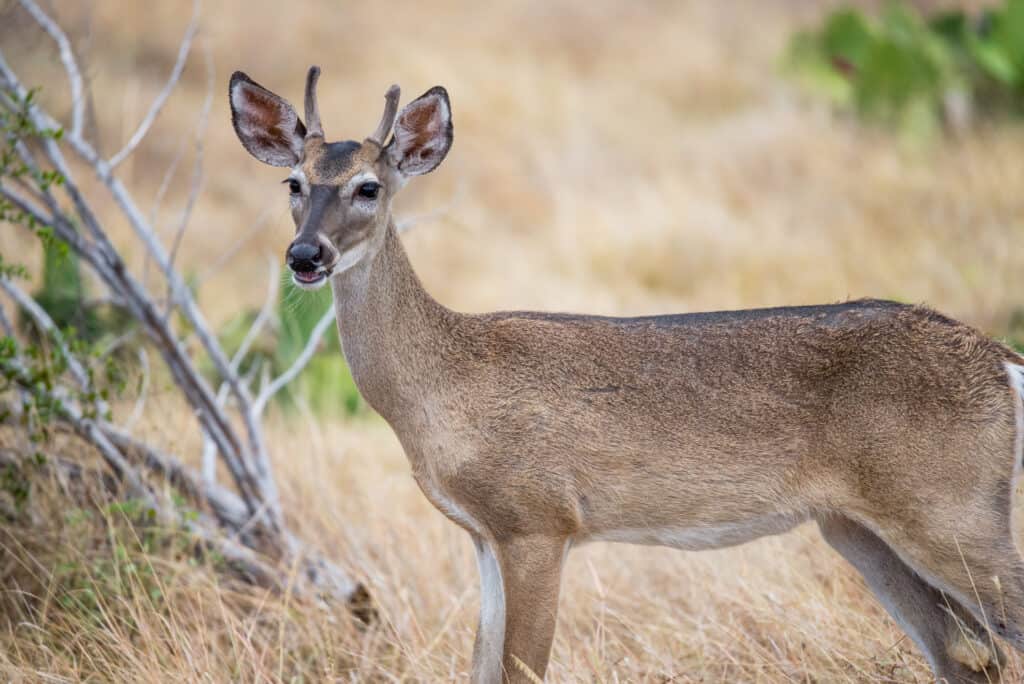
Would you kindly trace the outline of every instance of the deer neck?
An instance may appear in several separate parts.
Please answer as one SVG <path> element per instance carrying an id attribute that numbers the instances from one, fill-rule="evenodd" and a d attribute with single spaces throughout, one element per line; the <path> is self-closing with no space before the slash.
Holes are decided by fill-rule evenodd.
<path id="1" fill-rule="evenodd" d="M 421 404 L 430 389 L 443 374 L 439 349 L 441 340 L 445 338 L 455 314 L 438 303 L 426 292 L 415 273 L 398 236 L 394 223 L 389 217 L 383 244 L 374 256 L 331 278 L 337 323 L 345 357 L 360 391 L 369 404 L 398 430 L 403 422 L 422 413 L 410 409 Z"/>

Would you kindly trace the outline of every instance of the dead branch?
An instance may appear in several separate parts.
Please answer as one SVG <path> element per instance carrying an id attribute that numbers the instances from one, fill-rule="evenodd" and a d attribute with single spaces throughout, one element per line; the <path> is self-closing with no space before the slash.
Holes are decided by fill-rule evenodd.
<path id="1" fill-rule="evenodd" d="M 179 47 L 174 67 L 143 120 L 123 148 L 107 160 L 83 136 L 84 107 L 89 94 L 67 35 L 33 0 L 19 1 L 57 46 L 68 78 L 72 102 L 71 125 L 62 137 L 32 133 L 14 144 L 19 160 L 32 172 L 16 179 L 0 177 L 0 196 L 38 227 L 47 227 L 79 257 L 79 262 L 107 290 L 102 299 L 116 302 L 137 320 L 145 341 L 138 354 L 146 379 L 129 419 L 121 426 L 108 417 L 107 406 L 92 399 L 96 394 L 87 367 L 43 308 L 9 279 L 0 280 L 0 288 L 47 333 L 67 360 L 69 377 L 53 388 L 38 386 L 19 359 L 2 359 L 4 373 L 25 391 L 59 405 L 58 418 L 96 448 L 111 472 L 165 521 L 184 527 L 243 568 L 252 579 L 284 589 L 290 585 L 273 559 L 302 568 L 299 592 L 351 602 L 365 600 L 365 590 L 297 538 L 285 526 L 260 422 L 268 401 L 305 367 L 333 319 L 333 310 L 321 319 L 298 359 L 254 398 L 238 371 L 250 347 L 271 316 L 277 296 L 278 266 L 271 264 L 267 300 L 235 355 L 230 361 L 175 266 L 175 258 L 202 184 L 202 140 L 212 100 L 211 87 L 196 126 L 196 164 L 189 191 L 168 252 L 154 229 L 155 214 L 147 220 L 115 170 L 141 145 L 180 79 L 198 28 L 199 0 Z M 130 434 L 129 428 L 141 413 L 149 383 L 148 350 L 155 350 L 193 412 L 204 439 L 202 471 L 196 471 L 183 461 Z M 157 265 L 170 307 L 178 309 L 217 372 L 217 393 L 198 369 L 173 321 L 144 284 L 133 276 L 94 207 L 108 204 L 104 199 L 88 195 L 78 181 L 67 150 L 99 180 L 99 192 L 108 196 L 144 248 L 145 257 Z M 0 109 L 12 114 L 23 112 L 37 132 L 60 130 L 57 119 L 27 97 L 28 91 L 0 49 Z M 207 512 L 197 521 L 185 521 L 150 483 L 155 476 L 201 504 Z M 213 476 L 218 458 L 231 476 L 232 487 L 218 484 Z M 33 182 L 52 168 L 62 180 L 54 185 Z M 0 324 L 8 335 L 16 334 L 1 307 Z M 213 76 L 212 63 L 207 59 L 208 84 Z"/>
<path id="2" fill-rule="evenodd" d="M 49 16 L 45 14 L 33 0 L 20 0 L 22 6 L 50 36 L 58 46 L 59 54 L 68 78 L 72 104 L 72 116 L 71 135 L 80 138 L 84 121 L 84 115 L 85 99 L 83 95 L 83 84 L 80 70 L 71 48 L 70 42 L 66 35 Z"/>
<path id="3" fill-rule="evenodd" d="M 297 377 L 312 358 L 324 334 L 334 321 L 335 317 L 335 309 L 331 306 L 319 320 L 311 333 L 310 337 L 302 351 L 289 368 L 271 382 L 261 392 L 253 404 L 252 409 L 257 417 L 262 416 L 268 402 L 278 391 Z"/>
<path id="4" fill-rule="evenodd" d="M 181 42 L 175 64 L 167 81 L 153 102 L 145 117 L 124 147 L 107 161 L 111 171 L 132 154 L 145 137 L 166 103 L 168 98 L 177 85 L 182 73 L 190 51 L 192 42 L 198 28 L 198 20 L 201 4 L 199 0 L 193 0 L 193 13 Z M 35 4 L 30 0 L 22 0 L 23 4 L 28 3 Z"/>

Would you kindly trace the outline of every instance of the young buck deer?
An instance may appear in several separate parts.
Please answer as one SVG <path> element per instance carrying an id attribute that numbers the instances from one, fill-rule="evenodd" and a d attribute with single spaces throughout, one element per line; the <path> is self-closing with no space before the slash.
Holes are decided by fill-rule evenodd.
<path id="1" fill-rule="evenodd" d="M 1024 649 L 1024 565 L 1012 539 L 1011 498 L 1022 457 L 1024 358 L 967 326 L 920 306 L 868 299 L 828 305 L 629 318 L 523 312 L 470 315 L 447 310 L 425 291 L 410 265 L 392 219 L 391 202 L 410 177 L 432 172 L 445 158 L 453 139 L 449 97 L 437 86 L 398 111 L 399 88 L 388 89 L 383 117 L 374 133 L 363 141 L 326 142 L 314 93 L 320 69 L 312 67 L 306 80 L 304 124 L 287 102 L 237 71 L 229 81 L 233 126 L 244 148 L 263 163 L 288 168 L 289 201 L 297 232 L 285 256 L 298 286 L 315 289 L 330 281 L 344 353 L 361 393 L 396 431 L 425 497 L 472 536 L 481 575 L 481 604 L 472 665 L 473 681 L 525 680 L 545 673 L 555 626 L 561 572 L 569 548 L 595 539 L 703 550 L 738 544 L 813 520 L 831 545 L 861 573 L 876 596 L 922 650 L 938 678 L 979 683 L 1000 677 L 1003 656 L 990 637 L 991 632 Z"/>

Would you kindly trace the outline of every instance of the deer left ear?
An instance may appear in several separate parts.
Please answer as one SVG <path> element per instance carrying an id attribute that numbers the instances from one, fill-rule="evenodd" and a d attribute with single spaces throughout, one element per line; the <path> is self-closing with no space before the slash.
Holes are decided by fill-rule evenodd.
<path id="1" fill-rule="evenodd" d="M 287 101 L 253 81 L 243 72 L 235 72 L 231 77 L 229 91 L 233 127 L 240 141 L 247 151 L 259 160 L 272 166 L 289 167 L 296 165 L 301 160 L 306 129 L 293 108 Z"/>
<path id="2" fill-rule="evenodd" d="M 387 148 L 389 163 L 404 176 L 422 175 L 435 169 L 446 156 L 453 142 L 453 130 L 449 98 L 445 88 L 436 86 L 404 107 L 395 122 L 393 137 Z"/>

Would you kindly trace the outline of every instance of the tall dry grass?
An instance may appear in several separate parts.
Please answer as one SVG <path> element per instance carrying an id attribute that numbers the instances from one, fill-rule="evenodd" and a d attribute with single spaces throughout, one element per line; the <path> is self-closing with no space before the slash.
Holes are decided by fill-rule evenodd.
<path id="1" fill-rule="evenodd" d="M 457 142 L 439 171 L 409 186 L 399 204 L 403 216 L 426 216 L 405 241 L 427 289 L 449 306 L 469 310 L 535 308 L 630 314 L 821 302 L 869 295 L 925 302 L 1000 335 L 1024 300 L 1023 131 L 1019 125 L 987 126 L 963 138 L 913 146 L 835 115 L 794 90 L 778 72 L 778 58 L 792 29 L 818 18 L 831 2 L 617 3 L 284 3 L 226 0 L 205 7 L 200 38 L 182 84 L 145 144 L 124 170 L 132 188 L 147 206 L 178 158 L 169 191 L 154 212 L 169 242 L 186 197 L 197 151 L 191 133 L 213 73 L 213 107 L 201 148 L 203 189 L 178 259 L 201 283 L 200 302 L 216 321 L 260 302 L 267 254 L 278 259 L 292 232 L 278 170 L 262 167 L 242 151 L 229 127 L 225 83 L 235 68 L 298 102 L 307 64 L 322 65 L 321 104 L 329 136 L 359 139 L 376 123 L 386 85 L 399 81 L 408 99 L 441 82 L 452 96 Z M 446 680 L 466 674 L 477 605 L 476 572 L 468 539 L 428 505 L 413 483 L 399 445 L 380 420 L 275 416 L 269 437 L 291 524 L 368 583 L 381 615 L 376 628 L 356 629 L 339 606 L 322 610 L 226 582 L 213 561 L 196 564 L 171 547 L 143 551 L 114 513 L 81 520 L 61 516 L 28 534 L 12 526 L 0 529 L 4 590 L 0 678 L 15 681 L 199 681 Z M 550 681 L 798 682 L 928 681 L 919 654 L 867 593 L 860 579 L 821 543 L 814 530 L 807 529 L 726 551 L 697 554 L 592 544 L 569 557 Z M 61 21 L 72 30 L 94 87 L 95 133 L 109 152 L 125 139 L 162 83 L 189 15 L 186 2 L 56 4 Z M 62 76 L 49 44 L 9 0 L 0 2 L 0 40 L 9 59 L 44 86 L 43 102 L 65 108 Z M 192 455 L 199 441 L 188 415 L 171 395 L 151 399 L 144 429 L 170 449 Z M 118 242 L 138 267 L 141 253 L 125 226 L 115 226 Z M 109 590 L 86 608 L 67 598 L 93 586 Z M 7 229 L 0 236 L 3 253 L 26 250 L 24 238 Z M 1024 676 L 1016 658 L 1011 676 Z"/>

